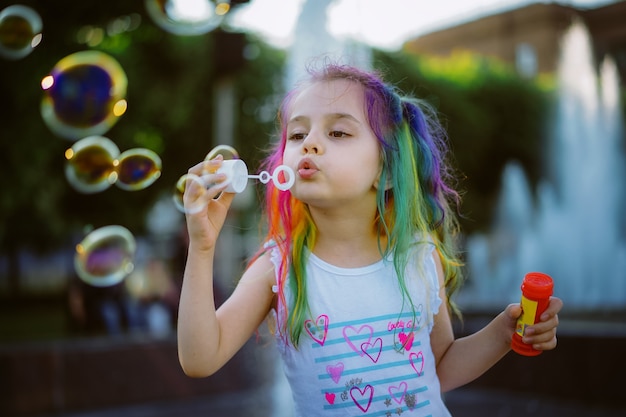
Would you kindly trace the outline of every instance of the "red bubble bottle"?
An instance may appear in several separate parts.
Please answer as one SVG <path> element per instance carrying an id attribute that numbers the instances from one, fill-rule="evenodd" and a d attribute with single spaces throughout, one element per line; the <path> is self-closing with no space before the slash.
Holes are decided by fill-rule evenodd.
<path id="1" fill-rule="evenodd" d="M 553 280 L 549 275 L 538 272 L 530 272 L 525 275 L 524 280 L 521 286 L 522 294 L 521 301 L 522 313 L 517 321 L 516 328 L 511 341 L 511 346 L 514 351 L 522 355 L 529 356 L 537 356 L 543 352 L 532 348 L 532 345 L 524 343 L 522 339 L 525 332 L 526 328 L 538 322 L 540 317 L 548 306 L 550 297 L 553 293 Z"/>

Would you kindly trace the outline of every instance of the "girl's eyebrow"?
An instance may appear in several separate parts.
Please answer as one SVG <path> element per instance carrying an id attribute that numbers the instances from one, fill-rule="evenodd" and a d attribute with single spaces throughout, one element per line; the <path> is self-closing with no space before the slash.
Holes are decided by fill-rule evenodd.
<path id="1" fill-rule="evenodd" d="M 348 113 L 331 113 L 324 115 L 325 118 L 333 120 L 347 119 L 359 124 L 362 124 L 359 120 L 352 115 Z M 296 122 L 300 122 L 304 120 L 308 120 L 311 119 L 307 116 L 301 115 L 297 115 L 288 120 L 288 124 L 294 123 Z"/>

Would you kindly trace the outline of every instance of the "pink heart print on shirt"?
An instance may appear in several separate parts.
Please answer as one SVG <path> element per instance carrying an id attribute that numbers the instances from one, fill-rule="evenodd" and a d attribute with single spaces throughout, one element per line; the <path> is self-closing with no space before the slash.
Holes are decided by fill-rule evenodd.
<path id="1" fill-rule="evenodd" d="M 352 326 L 345 326 L 343 329 L 343 334 L 344 338 L 350 347 L 361 356 L 365 354 L 360 348 L 356 346 L 353 340 L 360 338 L 361 334 L 367 332 L 368 334 L 367 341 L 364 343 L 369 343 L 373 335 L 373 328 L 369 325 L 362 325 L 358 330 Z"/>
<path id="2" fill-rule="evenodd" d="M 326 368 L 328 374 L 335 383 L 338 383 L 340 379 L 344 369 L 344 365 L 341 361 L 335 365 L 328 365 Z"/>
<path id="3" fill-rule="evenodd" d="M 390 386 L 388 390 L 390 395 L 394 400 L 396 403 L 401 404 L 404 399 L 404 397 L 408 388 L 407 384 L 406 382 L 402 382 L 397 386 Z"/>
<path id="4" fill-rule="evenodd" d="M 329 392 L 325 393 L 325 397 L 327 402 L 331 405 L 333 405 L 335 401 L 336 395 L 333 393 L 327 393 Z"/>
<path id="5" fill-rule="evenodd" d="M 367 412 L 371 404 L 373 398 L 374 392 L 374 388 L 369 384 L 362 390 L 355 386 L 350 389 L 350 395 L 354 402 L 359 408 L 363 412 Z"/>
<path id="6" fill-rule="evenodd" d="M 365 354 L 375 363 L 377 362 L 380 356 L 382 349 L 382 338 L 378 338 L 372 343 L 366 342 L 361 344 L 361 351 Z"/>
<path id="7" fill-rule="evenodd" d="M 313 321 L 309 319 L 305 320 L 305 329 L 309 336 L 316 342 L 321 346 L 323 346 L 327 337 L 329 321 L 327 315 L 323 314 L 318 316 L 314 324 L 313 325 Z M 322 334 L 318 336 L 318 332 L 321 332 Z"/>
<path id="8" fill-rule="evenodd" d="M 403 348 L 407 351 L 411 350 L 414 339 L 414 333 L 410 332 L 408 336 L 404 333 L 402 332 L 398 334 L 399 339 Z"/>
<path id="9" fill-rule="evenodd" d="M 411 365 L 418 376 L 422 376 L 423 374 L 424 362 L 423 352 L 421 351 L 417 353 L 412 352 L 409 356 L 409 360 Z"/>

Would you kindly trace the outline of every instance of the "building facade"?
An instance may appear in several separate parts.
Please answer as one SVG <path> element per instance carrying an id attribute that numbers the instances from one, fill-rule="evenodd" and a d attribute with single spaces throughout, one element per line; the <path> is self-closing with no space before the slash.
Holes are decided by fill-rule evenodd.
<path id="1" fill-rule="evenodd" d="M 426 34 L 406 42 L 403 48 L 408 53 L 447 56 L 458 50 L 467 50 L 483 55 L 497 58 L 514 66 L 521 76 L 532 77 L 538 74 L 554 72 L 558 62 L 561 38 L 566 29 L 577 19 L 582 20 L 589 29 L 598 63 L 607 53 L 614 57 L 623 81 L 626 75 L 626 1 L 620 1 L 606 6 L 592 9 L 581 9 L 554 3 L 540 3 L 488 16 L 445 29 Z"/>

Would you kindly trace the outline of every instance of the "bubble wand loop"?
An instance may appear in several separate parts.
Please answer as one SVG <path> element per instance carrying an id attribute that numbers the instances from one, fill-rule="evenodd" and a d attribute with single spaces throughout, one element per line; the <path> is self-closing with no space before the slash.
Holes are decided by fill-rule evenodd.
<path id="1" fill-rule="evenodd" d="M 248 175 L 247 177 L 251 179 L 258 179 L 261 183 L 266 184 L 271 180 L 276 188 L 282 191 L 286 191 L 292 187 L 295 181 L 295 175 L 293 170 L 289 167 L 285 165 L 279 165 L 274 171 L 271 176 L 267 171 L 262 171 L 257 175 Z M 287 182 L 281 182 L 279 176 L 282 173 L 286 174 Z"/>
<path id="2" fill-rule="evenodd" d="M 240 159 L 224 160 L 216 173 L 226 175 L 225 183 L 229 185 L 224 191 L 234 193 L 240 193 L 244 191 L 247 185 L 248 179 L 258 179 L 261 183 L 266 184 L 271 180 L 277 189 L 284 191 L 292 187 L 295 181 L 295 175 L 292 169 L 285 165 L 281 165 L 276 168 L 271 175 L 266 171 L 262 171 L 257 175 L 249 174 L 248 169 L 243 160 Z M 281 174 L 283 174 L 283 178 L 286 182 L 281 182 Z"/>

